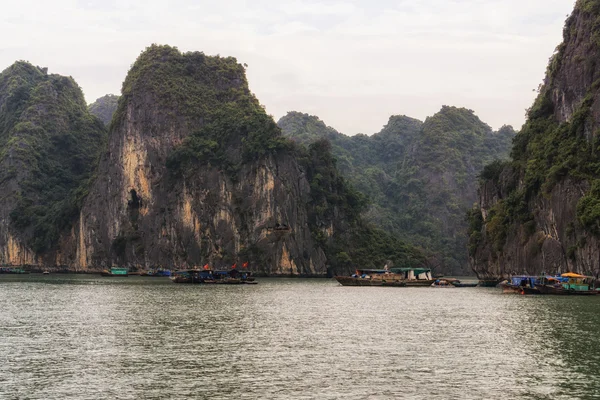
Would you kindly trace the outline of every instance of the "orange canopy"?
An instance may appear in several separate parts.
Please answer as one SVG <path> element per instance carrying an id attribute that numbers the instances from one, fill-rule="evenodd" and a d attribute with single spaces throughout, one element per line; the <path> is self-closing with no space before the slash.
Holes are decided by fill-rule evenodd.
<path id="1" fill-rule="evenodd" d="M 570 272 L 560 275 L 563 277 L 572 278 L 584 278 L 587 276 L 585 276 Z"/>

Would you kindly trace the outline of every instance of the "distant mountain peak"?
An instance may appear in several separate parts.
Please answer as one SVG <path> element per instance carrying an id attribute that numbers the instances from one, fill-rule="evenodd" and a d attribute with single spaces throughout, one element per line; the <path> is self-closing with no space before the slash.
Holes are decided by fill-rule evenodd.
<path id="1" fill-rule="evenodd" d="M 121 97 L 113 94 L 108 94 L 99 98 L 88 106 L 90 113 L 96 116 L 107 126 L 109 125 L 116 110 L 118 106 L 118 100 Z"/>

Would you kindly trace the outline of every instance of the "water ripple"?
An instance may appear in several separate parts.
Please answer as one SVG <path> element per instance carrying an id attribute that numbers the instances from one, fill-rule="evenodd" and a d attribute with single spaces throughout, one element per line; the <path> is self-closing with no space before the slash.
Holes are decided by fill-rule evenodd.
<path id="1" fill-rule="evenodd" d="M 372 288 L 347 288 L 327 280 L 263 279 L 257 286 L 179 286 L 162 279 L 132 277 L 111 279 L 86 276 L 33 276 L 0 278 L 0 398 L 16 399 L 197 399 L 349 399 L 512 399 L 516 398 L 551 399 L 595 398 L 600 395 L 599 346 L 600 298 L 535 297 L 502 295 L 496 289 Z"/>

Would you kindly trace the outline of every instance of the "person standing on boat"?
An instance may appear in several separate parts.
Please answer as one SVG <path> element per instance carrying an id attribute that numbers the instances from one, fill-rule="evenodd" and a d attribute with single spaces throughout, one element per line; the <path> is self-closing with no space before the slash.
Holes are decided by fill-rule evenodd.
<path id="1" fill-rule="evenodd" d="M 238 274 L 237 267 L 237 263 L 234 263 L 230 272 L 229 271 L 229 275 L 233 278 L 236 278 Z"/>

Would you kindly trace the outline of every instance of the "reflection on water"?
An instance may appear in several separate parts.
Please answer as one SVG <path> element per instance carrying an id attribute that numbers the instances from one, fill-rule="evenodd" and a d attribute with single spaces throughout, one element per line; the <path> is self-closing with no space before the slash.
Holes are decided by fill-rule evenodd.
<path id="1" fill-rule="evenodd" d="M 261 279 L 259 286 L 178 286 L 163 278 L 106 278 L 72 275 L 28 276 L 0 275 L 0 398 L 55 399 L 86 399 L 109 398 L 132 399 L 235 399 L 341 399 L 434 398 L 442 399 L 501 398 L 567 399 L 600 396 L 599 360 L 600 298 L 503 295 L 496 289 L 342 287 L 330 280 Z"/>

